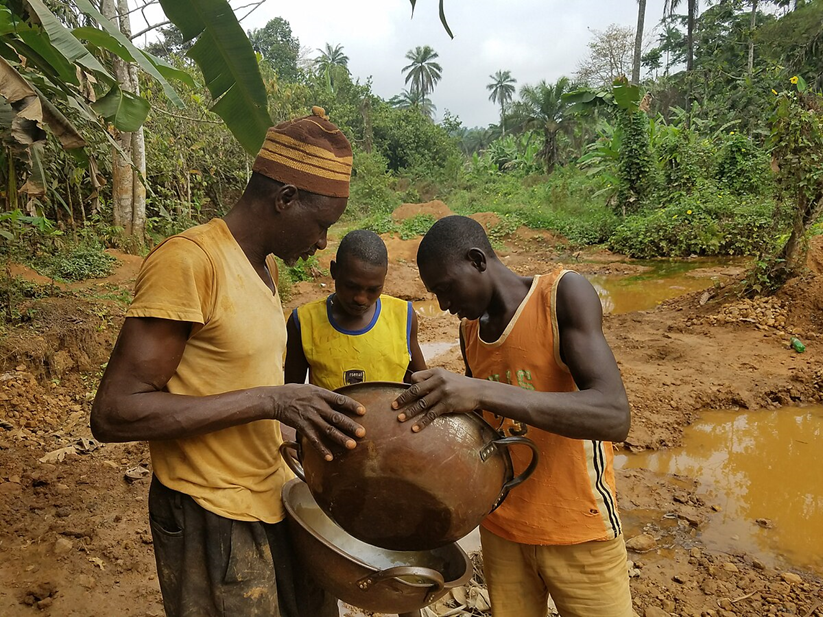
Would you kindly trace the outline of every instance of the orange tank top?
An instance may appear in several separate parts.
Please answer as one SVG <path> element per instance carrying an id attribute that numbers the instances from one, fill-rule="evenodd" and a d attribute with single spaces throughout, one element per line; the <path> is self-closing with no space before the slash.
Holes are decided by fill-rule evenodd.
<path id="1" fill-rule="evenodd" d="M 529 426 L 526 436 L 536 443 L 541 455 L 538 467 L 529 479 L 511 491 L 501 506 L 487 517 L 482 524 L 488 531 L 514 542 L 537 545 L 566 545 L 613 539 L 622 532 L 617 509 L 611 443 L 567 438 Z M 530 390 L 549 392 L 569 392 L 577 389 L 568 367 L 561 361 L 555 303 L 558 283 L 567 271 L 559 269 L 548 275 L 535 276 L 529 291 L 500 338 L 493 342 L 482 341 L 478 320 L 461 323 L 467 363 L 473 377 L 491 380 Z M 527 447 L 510 447 L 515 473 L 519 473 L 528 465 L 531 455 Z M 515 425 L 512 421 L 484 411 L 485 420 L 506 431 Z"/>

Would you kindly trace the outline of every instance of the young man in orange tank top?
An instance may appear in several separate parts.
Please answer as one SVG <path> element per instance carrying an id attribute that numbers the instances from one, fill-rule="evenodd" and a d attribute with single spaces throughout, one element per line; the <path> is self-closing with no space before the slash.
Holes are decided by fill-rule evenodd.
<path id="1" fill-rule="evenodd" d="M 443 414 L 484 410 L 486 418 L 505 430 L 525 427 L 543 455 L 531 479 L 511 492 L 504 503 L 483 522 L 481 530 L 485 574 L 495 617 L 545 617 L 549 594 L 563 617 L 633 617 L 628 581 L 625 546 L 616 505 L 611 443 L 626 439 L 630 423 L 630 410 L 619 370 L 602 331 L 602 309 L 596 292 L 583 276 L 559 269 L 546 276 L 520 277 L 498 260 L 481 225 L 466 217 L 451 216 L 438 221 L 422 240 L 417 257 L 422 280 L 437 297 L 441 308 L 461 317 L 461 346 L 466 364 L 466 377 L 435 368 L 413 374 L 413 386 L 395 401 L 399 421 L 410 421 L 412 431 L 419 432 Z M 512 449 L 515 472 L 527 465 L 528 456 Z"/>

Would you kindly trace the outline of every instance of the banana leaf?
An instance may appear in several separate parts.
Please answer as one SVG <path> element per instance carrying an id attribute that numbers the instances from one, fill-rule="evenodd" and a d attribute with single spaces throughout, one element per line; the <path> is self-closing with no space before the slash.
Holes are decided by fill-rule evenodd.
<path id="1" fill-rule="evenodd" d="M 450 36 L 453 40 L 454 36 L 447 22 L 445 14 L 444 4 L 444 0 L 439 0 L 439 16 L 441 23 L 449 36 Z M 416 7 L 417 0 L 409 0 L 412 8 L 412 17 Z"/>
<path id="2" fill-rule="evenodd" d="M 108 50 L 127 62 L 136 62 L 135 58 L 131 52 L 114 37 L 107 32 L 93 27 L 84 26 L 73 29 L 72 33 L 79 39 L 85 40 L 97 47 Z M 188 73 L 169 64 L 163 60 L 143 50 L 137 50 L 144 55 L 163 77 L 180 81 L 192 87 L 196 87 L 194 80 Z"/>
<path id="3" fill-rule="evenodd" d="M 0 7 L 0 35 L 7 43 L 12 45 L 19 54 L 33 62 L 43 71 L 57 76 L 66 82 L 74 85 L 78 84 L 75 67 L 61 54 L 54 48 L 39 27 L 33 27 L 13 14 L 7 7 Z"/>
<path id="4" fill-rule="evenodd" d="M 8 62 L 0 57 L 0 95 L 10 103 L 16 105 L 15 115 L 19 117 L 21 121 L 27 121 L 35 124 L 28 127 L 31 129 L 47 125 L 66 149 L 84 147 L 86 143 L 75 126 L 28 81 L 19 74 Z M 12 124 L 12 136 L 16 133 Z M 19 141 L 24 144 L 26 140 Z"/>
<path id="5" fill-rule="evenodd" d="M 177 93 L 147 56 L 133 45 L 131 41 L 113 24 L 106 18 L 87 0 L 73 0 L 83 13 L 95 20 L 121 47 L 128 51 L 138 66 L 160 83 L 167 98 L 178 108 L 185 108 L 184 104 Z"/>
<path id="6" fill-rule="evenodd" d="M 4 6 L 0 6 L 0 35 L 8 34 L 16 31 L 17 21 L 9 9 Z"/>
<path id="7" fill-rule="evenodd" d="M 145 120 L 151 108 L 150 104 L 144 99 L 130 92 L 122 90 L 116 85 L 103 97 L 90 106 L 122 132 L 132 132 L 138 130 Z"/>
<path id="8" fill-rule="evenodd" d="M 26 0 L 45 30 L 52 45 L 70 62 L 76 62 L 93 71 L 111 83 L 116 81 L 102 65 L 58 19 L 43 3 L 42 0 Z"/>
<path id="9" fill-rule="evenodd" d="M 262 144 L 271 121 L 267 108 L 267 95 L 253 48 L 227 0 L 159 0 L 166 15 L 180 30 L 185 41 L 198 39 L 187 54 L 198 64 L 212 97 L 216 102 L 211 111 L 218 114 L 238 141 L 249 154 L 255 155 Z"/>

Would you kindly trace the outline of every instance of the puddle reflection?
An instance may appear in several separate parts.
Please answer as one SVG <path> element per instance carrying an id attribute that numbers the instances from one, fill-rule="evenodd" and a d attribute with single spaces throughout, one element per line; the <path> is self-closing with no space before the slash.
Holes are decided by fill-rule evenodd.
<path id="1" fill-rule="evenodd" d="M 439 304 L 437 300 L 421 300 L 412 302 L 413 307 L 418 316 L 431 317 L 436 317 L 447 314 L 447 312 L 440 309 Z"/>
<path id="2" fill-rule="evenodd" d="M 692 276 L 687 274 L 697 269 L 723 267 L 739 263 L 739 260 L 723 259 L 695 259 L 683 260 L 638 261 L 632 262 L 649 267 L 648 271 L 633 276 L 613 275 L 586 275 L 598 293 L 605 314 L 615 314 L 652 309 L 662 302 L 688 293 L 710 288 L 721 278 L 717 275 L 707 276 Z"/>
<path id="3" fill-rule="evenodd" d="M 704 412 L 699 422 L 685 429 L 684 446 L 663 451 L 617 456 L 615 462 L 620 467 L 643 468 L 662 473 L 687 475 L 700 481 L 700 492 L 708 504 L 717 505 L 721 509 L 702 530 L 702 539 L 708 547 L 726 551 L 743 550 L 766 557 L 781 556 L 789 563 L 823 574 L 823 412 L 823 405 L 799 409 L 793 408 L 770 411 L 737 413 L 729 412 Z M 756 519 L 768 519 L 774 525 L 769 530 L 756 523 Z"/>

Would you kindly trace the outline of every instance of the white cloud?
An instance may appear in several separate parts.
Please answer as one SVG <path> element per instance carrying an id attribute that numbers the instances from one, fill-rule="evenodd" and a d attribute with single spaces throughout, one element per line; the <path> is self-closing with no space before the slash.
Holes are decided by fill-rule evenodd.
<path id="1" fill-rule="evenodd" d="M 571 76 L 587 53 L 592 29 L 602 30 L 612 23 L 635 27 L 637 15 L 637 1 L 631 0 L 445 0 L 445 10 L 456 39 L 450 40 L 439 23 L 438 0 L 418 0 L 413 20 L 408 0 L 316 0 L 293 2 L 269 0 L 242 24 L 245 29 L 259 28 L 276 16 L 286 18 L 302 44 L 313 49 L 323 47 L 326 42 L 343 45 L 353 75 L 362 79 L 373 76 L 374 91 L 386 99 L 400 92 L 405 85 L 400 70 L 406 63 L 405 52 L 419 45 L 431 45 L 439 54 L 444 76 L 431 98 L 441 114 L 447 109 L 460 116 L 466 126 L 484 125 L 498 121 L 498 108 L 488 100 L 489 75 L 499 70 L 510 70 L 520 85 L 545 79 L 552 82 L 562 75 Z M 648 0 L 645 31 L 650 31 L 662 17 L 663 0 Z"/>

